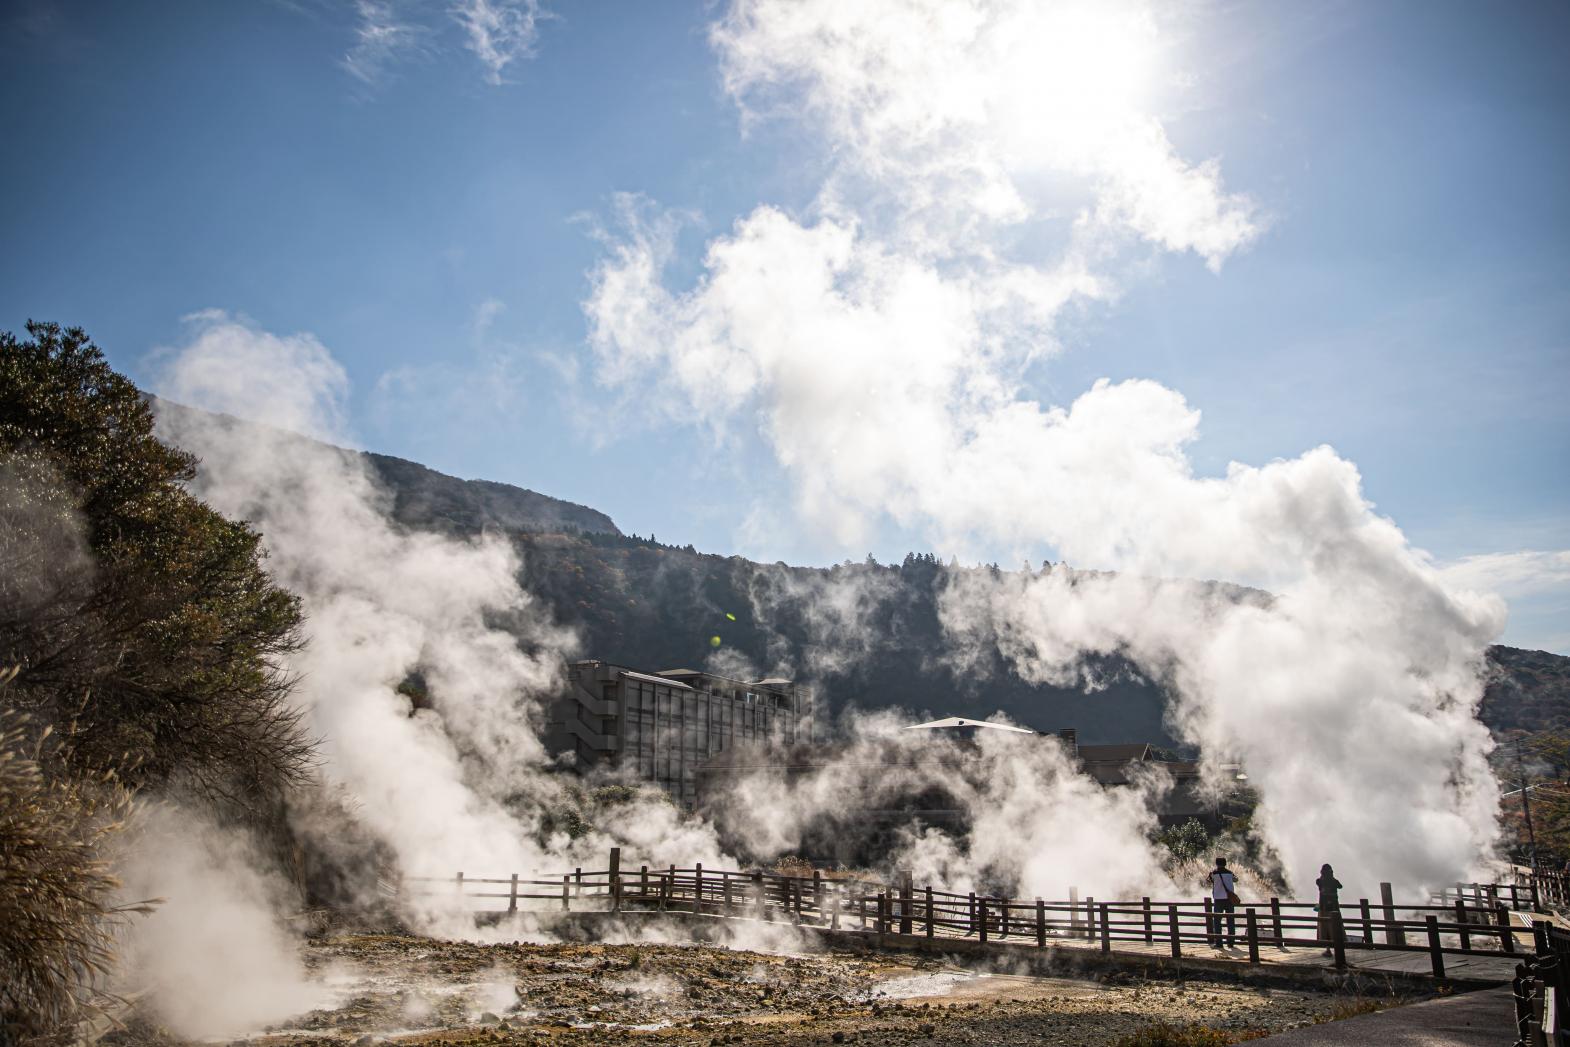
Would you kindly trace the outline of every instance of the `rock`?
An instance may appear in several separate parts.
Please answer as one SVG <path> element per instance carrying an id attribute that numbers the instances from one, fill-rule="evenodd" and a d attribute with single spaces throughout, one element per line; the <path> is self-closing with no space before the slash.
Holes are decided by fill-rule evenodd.
<path id="1" fill-rule="evenodd" d="M 496 1023 L 500 1020 L 497 1015 L 488 1011 L 482 1014 L 479 1020 L 481 1023 L 488 1024 Z"/>

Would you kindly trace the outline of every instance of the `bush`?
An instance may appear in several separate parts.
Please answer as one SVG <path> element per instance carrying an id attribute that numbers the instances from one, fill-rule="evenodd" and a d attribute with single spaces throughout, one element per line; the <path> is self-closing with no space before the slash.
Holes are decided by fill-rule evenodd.
<path id="1" fill-rule="evenodd" d="M 308 777 L 314 751 L 288 698 L 292 685 L 284 659 L 300 645 L 298 600 L 267 576 L 256 531 L 215 513 L 186 490 L 196 459 L 155 439 L 153 414 L 135 386 L 113 370 L 81 330 L 29 322 L 29 341 L 0 331 L 0 664 L 20 667 L 7 701 L 40 724 L 75 725 L 68 755 L 74 772 L 89 778 L 112 768 L 127 786 L 181 784 L 200 794 L 255 811 L 268 809 L 283 789 Z"/>
<path id="2" fill-rule="evenodd" d="M 1204 825 L 1192 817 L 1181 825 L 1164 830 L 1159 837 L 1159 841 L 1168 851 L 1175 862 L 1191 861 L 1204 855 L 1211 847 L 1211 837 Z"/>

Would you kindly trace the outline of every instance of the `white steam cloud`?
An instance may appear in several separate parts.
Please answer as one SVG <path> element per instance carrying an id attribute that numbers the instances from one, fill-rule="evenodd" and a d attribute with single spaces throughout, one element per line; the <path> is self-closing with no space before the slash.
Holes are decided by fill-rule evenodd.
<path id="1" fill-rule="evenodd" d="M 553 629 L 542 611 L 516 586 L 517 557 L 504 539 L 490 535 L 468 542 L 403 531 L 385 514 L 386 502 L 355 453 L 300 439 L 287 430 L 339 441 L 346 376 L 324 347 L 309 335 L 278 337 L 213 314 L 197 317 L 194 340 L 170 356 L 158 389 L 168 398 L 279 427 L 231 426 L 200 415 L 163 415 L 163 433 L 204 460 L 196 494 L 227 516 L 252 521 L 263 533 L 275 577 L 304 600 L 309 642 L 292 667 L 300 673 L 300 694 L 322 743 L 329 774 L 363 803 L 361 818 L 394 849 L 407 870 L 528 869 L 539 864 L 501 800 L 526 788 L 546 759 L 527 720 L 531 699 L 554 687 L 569 637 Z M 411 713 L 410 700 L 396 690 L 416 670 L 426 678 L 438 708 Z M 464 771 L 465 752 L 487 771 L 475 782 Z M 503 617 L 517 627 L 532 651 L 496 626 Z"/>
<path id="2" fill-rule="evenodd" d="M 172 400 L 266 423 L 242 425 L 216 415 L 170 409 L 160 411 L 160 434 L 202 458 L 195 493 L 224 514 L 251 521 L 263 533 L 270 571 L 304 601 L 307 643 L 288 666 L 299 675 L 297 696 L 322 747 L 322 774 L 340 808 L 390 852 L 397 871 L 418 876 L 525 874 L 602 861 L 611 843 L 625 845 L 629 859 L 722 862 L 712 834 L 664 803 L 630 805 L 578 839 L 541 836 L 541 815 L 562 799 L 563 788 L 537 735 L 537 702 L 562 684 L 565 660 L 576 640 L 517 585 L 518 555 L 503 537 L 491 534 L 465 540 L 405 530 L 387 515 L 388 502 L 357 454 L 294 434 L 345 442 L 340 425 L 348 379 L 327 350 L 311 335 L 276 336 L 217 312 L 195 316 L 187 343 L 161 352 L 160 393 Z M 416 708 L 400 686 L 417 674 L 428 693 L 428 707 Z"/>
<path id="3" fill-rule="evenodd" d="M 700 278 L 684 290 L 666 284 L 677 220 L 632 196 L 619 200 L 623 230 L 594 274 L 585 310 L 607 381 L 657 387 L 672 410 L 717 428 L 753 416 L 797 490 L 801 515 L 851 548 L 885 515 L 950 550 L 1054 548 L 1071 560 L 1121 572 L 1114 576 L 977 574 L 945 596 L 945 626 L 960 645 L 996 645 L 1029 679 L 1077 680 L 1088 655 L 1121 653 L 1171 691 L 1174 730 L 1203 749 L 1213 781 L 1222 762 L 1241 760 L 1262 797 L 1258 828 L 1300 887 L 1325 860 L 1357 891 L 1389 879 L 1410 890 L 1475 873 L 1492 857 L 1499 791 L 1486 765 L 1489 735 L 1475 720 L 1484 650 L 1504 622 L 1501 602 L 1452 587 L 1364 497 L 1357 469 L 1326 446 L 1257 468 L 1234 463 L 1223 477 L 1198 477 L 1187 454 L 1200 418 L 1179 394 L 1152 381 L 1098 382 L 1066 408 L 1036 402 L 1023 382 L 1027 368 L 1054 349 L 1053 326 L 1071 304 L 1110 297 L 1129 242 L 1198 255 L 1213 269 L 1257 237 L 1261 225 L 1249 200 L 1224 190 L 1216 162 L 1190 163 L 1176 154 L 1156 113 L 1170 52 L 1153 5 L 987 2 L 792 3 L 739 0 L 712 33 L 730 90 L 750 113 L 800 113 L 832 157 L 822 192 L 803 218 L 763 203 L 708 245 Z M 1222 578 L 1268 588 L 1271 599 L 1245 600 L 1162 578 Z M 1105 831 L 1134 841 L 1145 827 L 1111 819 Z"/>
<path id="4" fill-rule="evenodd" d="M 268 1023 L 327 1004 L 330 995 L 320 981 L 306 977 L 300 961 L 298 935 L 280 915 L 290 911 L 286 892 L 266 861 L 239 836 L 212 823 L 199 809 L 159 803 L 142 805 L 136 814 L 134 843 L 120 871 L 128 899 L 164 898 L 149 916 L 130 924 L 120 977 L 126 994 L 148 994 L 148 1003 L 164 1024 L 186 1038 L 211 1038 L 255 1033 Z"/>

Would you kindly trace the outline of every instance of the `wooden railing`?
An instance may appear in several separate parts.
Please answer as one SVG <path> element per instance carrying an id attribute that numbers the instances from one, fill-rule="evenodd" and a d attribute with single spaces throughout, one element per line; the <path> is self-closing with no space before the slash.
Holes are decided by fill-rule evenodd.
<path id="1" fill-rule="evenodd" d="M 1231 932 L 1227 914 L 1214 913 L 1211 901 L 1098 900 L 1071 891 L 1070 900 L 1012 899 L 915 887 L 907 875 L 894 884 L 767 872 L 648 866 L 622 868 L 619 850 L 613 849 L 608 867 L 543 876 L 407 878 L 394 890 L 431 899 L 445 893 L 470 910 L 514 913 L 522 909 L 572 911 L 655 910 L 763 920 L 783 920 L 829 929 L 1032 945 L 1039 948 L 1072 944 L 1109 953 L 1120 946 L 1167 953 L 1174 959 L 1219 945 Z M 1529 896 L 1506 885 L 1473 885 L 1422 904 L 1395 904 L 1385 884 L 1379 902 L 1358 898 L 1326 913 L 1311 904 L 1270 898 L 1236 908 L 1234 947 L 1258 965 L 1263 950 L 1328 949 L 1338 970 L 1346 968 L 1349 950 L 1427 952 L 1434 977 L 1445 978 L 1445 956 L 1529 954 L 1535 949 L 1518 943 L 1510 916 Z"/>

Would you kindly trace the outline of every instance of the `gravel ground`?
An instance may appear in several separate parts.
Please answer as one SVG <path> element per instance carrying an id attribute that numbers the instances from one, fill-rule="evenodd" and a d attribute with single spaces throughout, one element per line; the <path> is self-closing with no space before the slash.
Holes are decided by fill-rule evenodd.
<path id="1" fill-rule="evenodd" d="M 1199 1022 L 1240 1035 L 1279 1031 L 1325 1020 L 1353 1001 L 1328 993 L 1152 981 L 1116 984 L 971 971 L 934 959 L 823 952 L 803 956 L 775 955 L 698 945 L 475 944 L 397 935 L 346 934 L 317 939 L 308 946 L 307 962 L 331 990 L 336 1003 L 251 1038 L 250 1043 L 296 1047 L 363 1047 L 383 1043 L 435 1044 L 664 1045 L 754 1044 L 787 1047 L 809 1044 L 1025 1044 L 1102 1045 L 1153 1021 Z"/>

